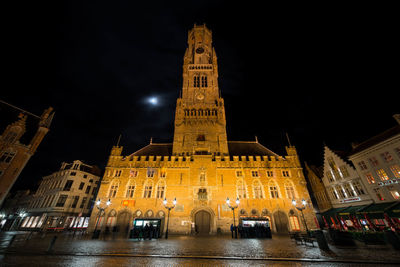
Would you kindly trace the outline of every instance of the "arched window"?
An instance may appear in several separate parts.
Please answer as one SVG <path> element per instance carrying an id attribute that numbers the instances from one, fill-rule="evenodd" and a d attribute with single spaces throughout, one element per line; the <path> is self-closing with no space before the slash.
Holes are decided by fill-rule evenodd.
<path id="1" fill-rule="evenodd" d="M 156 198 L 163 199 L 165 196 L 165 182 L 164 180 L 160 180 L 158 183 L 157 188 Z"/>
<path id="2" fill-rule="evenodd" d="M 10 149 L 7 150 L 2 154 L 0 158 L 0 162 L 9 163 L 10 163 L 15 156 L 16 154 L 17 153 Z"/>
<path id="3" fill-rule="evenodd" d="M 135 190 L 135 181 L 129 181 L 127 185 L 126 196 L 126 198 L 133 198 Z"/>
<path id="4" fill-rule="evenodd" d="M 274 198 L 279 198 L 279 195 L 278 188 L 274 181 L 270 181 L 269 185 L 269 189 L 271 198 L 276 199 Z"/>
<path id="5" fill-rule="evenodd" d="M 263 197 L 262 186 L 260 181 L 259 180 L 255 180 L 254 182 L 253 180 L 253 188 L 254 198 L 257 199 L 262 199 Z"/>
<path id="6" fill-rule="evenodd" d="M 247 198 L 246 189 L 246 187 L 244 181 L 241 179 L 237 181 L 237 197 L 241 199 L 243 199 Z"/>
<path id="7" fill-rule="evenodd" d="M 118 190 L 119 184 L 117 181 L 113 181 L 115 182 L 112 182 L 110 186 L 109 193 L 108 197 L 111 198 L 115 198 Z"/>
<path id="8" fill-rule="evenodd" d="M 285 184 L 285 189 L 287 197 L 287 198 L 291 199 L 295 199 L 296 196 L 295 195 L 294 187 L 292 183 L 293 182 L 286 181 Z"/>
<path id="9" fill-rule="evenodd" d="M 198 76 L 194 76 L 193 85 L 193 87 L 200 87 L 200 77 Z"/>
<path id="10" fill-rule="evenodd" d="M 152 194 L 153 184 L 151 180 L 147 180 L 144 185 L 143 198 L 151 198 Z"/>
<path id="11" fill-rule="evenodd" d="M 207 76 L 202 76 L 201 79 L 201 87 L 208 87 L 207 78 Z"/>

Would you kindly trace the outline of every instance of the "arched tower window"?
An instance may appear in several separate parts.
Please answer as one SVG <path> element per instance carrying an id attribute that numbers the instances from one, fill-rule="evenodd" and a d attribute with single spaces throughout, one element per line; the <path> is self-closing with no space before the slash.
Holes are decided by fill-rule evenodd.
<path id="1" fill-rule="evenodd" d="M 202 76 L 201 79 L 201 87 L 208 87 L 207 76 Z"/>
<path id="2" fill-rule="evenodd" d="M 200 87 L 200 77 L 196 75 L 195 77 L 194 75 L 193 83 L 193 87 Z"/>

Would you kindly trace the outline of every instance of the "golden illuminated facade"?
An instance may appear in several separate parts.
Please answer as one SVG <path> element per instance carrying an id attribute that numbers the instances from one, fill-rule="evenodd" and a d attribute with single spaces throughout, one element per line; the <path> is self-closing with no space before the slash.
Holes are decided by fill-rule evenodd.
<path id="1" fill-rule="evenodd" d="M 49 130 L 50 125 L 54 114 L 51 107 L 49 109 L 45 110 L 41 117 L 36 116 L 39 122 L 36 133 L 28 144 L 24 144 L 20 139 L 25 134 L 28 115 L 23 113 L 19 114 L 18 120 L 13 123 L 8 125 L 0 137 L 0 207 L 21 172 L 31 157 L 35 152 Z"/>
<path id="2" fill-rule="evenodd" d="M 295 147 L 286 147 L 287 154 L 285 157 L 277 155 L 256 141 L 227 141 L 224 101 L 221 96 L 218 86 L 218 69 L 216 53 L 212 45 L 212 33 L 205 25 L 195 26 L 188 35 L 188 47 L 185 52 L 183 68 L 183 85 L 181 95 L 177 101 L 175 120 L 175 129 L 173 143 L 152 143 L 131 154 L 123 155 L 121 146 L 113 146 L 99 190 L 98 197 L 103 201 L 111 200 L 111 204 L 101 216 L 98 209 L 93 209 L 89 226 L 89 232 L 95 228 L 103 230 L 115 226 L 126 235 L 136 219 L 159 219 L 161 223 L 161 232 L 165 231 L 167 209 L 162 205 L 165 196 L 170 204 L 175 197 L 178 203 L 170 213 L 169 231 L 173 233 L 188 234 L 194 231 L 207 234 L 230 231 L 230 227 L 233 222 L 232 210 L 226 204 L 227 197 L 234 201 L 238 196 L 240 203 L 235 212 L 236 224 L 243 222 L 244 218 L 263 219 L 270 221 L 272 231 L 285 233 L 289 230 L 305 230 L 303 222 L 298 211 L 292 204 L 292 200 L 296 199 L 298 204 L 305 198 L 309 206 L 303 211 L 309 229 L 315 228 L 314 212 L 306 186 L 302 168 Z"/>

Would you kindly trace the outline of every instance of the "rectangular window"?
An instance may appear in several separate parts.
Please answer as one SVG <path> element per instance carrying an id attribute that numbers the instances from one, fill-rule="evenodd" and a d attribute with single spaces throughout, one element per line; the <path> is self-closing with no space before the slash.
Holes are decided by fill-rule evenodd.
<path id="1" fill-rule="evenodd" d="M 326 178 L 327 177 L 329 182 L 334 182 L 334 179 L 331 172 L 329 171 L 328 171 L 324 174 L 326 174 Z"/>
<path id="2" fill-rule="evenodd" d="M 72 208 L 76 208 L 77 204 L 79 200 L 79 196 L 74 196 L 73 201 L 71 206 Z"/>
<path id="3" fill-rule="evenodd" d="M 336 186 L 336 191 L 342 199 L 346 198 L 346 196 L 345 192 L 341 186 Z"/>
<path id="4" fill-rule="evenodd" d="M 378 175 L 382 181 L 389 180 L 389 178 L 386 173 L 383 169 L 379 169 L 376 171 Z"/>
<path id="5" fill-rule="evenodd" d="M 329 192 L 330 190 L 330 193 L 334 199 L 339 199 L 339 198 L 334 188 L 330 188 Z"/>
<path id="6" fill-rule="evenodd" d="M 350 184 L 349 185 L 348 183 L 344 184 L 345 193 L 346 192 L 348 197 L 354 197 L 355 195 L 354 191 L 352 190 L 354 189 L 352 189 Z"/>
<path id="7" fill-rule="evenodd" d="M 135 187 L 134 185 L 129 185 L 127 189 L 126 198 L 133 198 Z"/>
<path id="8" fill-rule="evenodd" d="M 88 194 L 89 194 L 91 187 L 92 186 L 87 186 L 85 193 Z"/>
<path id="9" fill-rule="evenodd" d="M 389 152 L 383 152 L 385 153 L 381 153 L 381 156 L 382 158 L 385 162 L 389 162 L 393 160 L 393 158 Z"/>
<path id="10" fill-rule="evenodd" d="M 289 172 L 290 171 L 282 171 L 283 178 L 284 177 L 290 177 Z"/>
<path id="11" fill-rule="evenodd" d="M 267 176 L 269 177 L 273 177 L 273 171 L 267 171 Z"/>
<path id="12" fill-rule="evenodd" d="M 109 193 L 109 196 L 107 197 L 111 198 L 115 198 L 118 188 L 118 185 L 117 185 L 113 184 L 115 185 L 111 185 Z"/>
<path id="13" fill-rule="evenodd" d="M 349 174 L 347 169 L 345 165 L 341 165 L 339 170 L 342 175 L 343 178 L 349 177 Z"/>
<path id="14" fill-rule="evenodd" d="M 151 198 L 152 190 L 152 186 L 150 185 L 146 185 L 145 187 L 144 194 L 144 198 Z"/>
<path id="15" fill-rule="evenodd" d="M 115 170 L 114 177 L 120 177 L 122 173 L 122 170 Z"/>
<path id="16" fill-rule="evenodd" d="M 81 209 L 84 208 L 85 205 L 87 200 L 87 197 L 83 197 L 80 207 Z"/>
<path id="17" fill-rule="evenodd" d="M 400 178 L 400 169 L 399 165 L 392 165 L 391 167 L 390 165 L 390 170 L 391 170 L 394 176 L 394 177 L 399 178 Z"/>
<path id="18" fill-rule="evenodd" d="M 379 165 L 379 161 L 374 157 L 370 157 L 372 158 L 369 158 L 369 160 L 371 164 L 371 165 L 375 167 Z"/>
<path id="19" fill-rule="evenodd" d="M 394 190 L 395 191 L 390 191 L 390 192 L 392 196 L 395 200 L 399 200 L 400 199 L 400 195 L 398 191 Z"/>
<path id="20" fill-rule="evenodd" d="M 300 231 L 300 227 L 298 217 L 296 216 L 290 216 L 289 219 L 292 231 Z"/>
<path id="21" fill-rule="evenodd" d="M 252 177 L 259 177 L 259 175 L 258 171 L 251 171 Z"/>
<path id="22" fill-rule="evenodd" d="M 81 182 L 79 188 L 79 190 L 82 190 L 85 184 L 84 182 Z"/>
<path id="23" fill-rule="evenodd" d="M 360 182 L 361 181 L 354 181 L 353 183 L 353 187 L 357 194 L 358 195 L 364 195 L 365 193 L 365 191 L 364 191 Z"/>
<path id="24" fill-rule="evenodd" d="M 243 177 L 243 173 L 240 169 L 239 171 L 236 171 L 236 177 Z"/>
<path id="25" fill-rule="evenodd" d="M 165 187 L 163 186 L 158 186 L 157 191 L 157 198 L 163 199 L 164 197 L 164 193 Z"/>
<path id="26" fill-rule="evenodd" d="M 147 177 L 149 178 L 153 178 L 155 173 L 155 170 L 154 169 L 150 169 L 150 167 L 147 171 Z"/>
<path id="27" fill-rule="evenodd" d="M 64 207 L 64 205 L 66 201 L 68 196 L 66 195 L 60 195 L 56 205 L 56 207 Z"/>
<path id="28" fill-rule="evenodd" d="M 366 175 L 365 173 L 365 176 L 369 184 L 374 184 L 375 183 L 375 179 L 373 177 L 371 173 L 367 173 Z"/>
<path id="29" fill-rule="evenodd" d="M 63 191 L 70 191 L 73 183 L 73 180 L 67 180 L 67 181 L 63 189 Z"/>
<path id="30" fill-rule="evenodd" d="M 138 171 L 136 170 L 131 169 L 130 172 L 130 177 L 134 178 L 138 176 Z"/>
<path id="31" fill-rule="evenodd" d="M 270 186 L 270 190 L 271 198 L 279 198 L 278 190 L 276 186 Z"/>
<path id="32" fill-rule="evenodd" d="M 359 163 L 358 161 L 358 164 L 361 170 L 366 170 L 367 168 L 367 166 L 364 161 L 360 161 Z"/>
<path id="33" fill-rule="evenodd" d="M 0 158 L 0 162 L 10 163 L 14 156 L 15 156 L 15 152 L 13 152 L 7 151 L 9 152 L 4 152 L 2 156 Z"/>
<path id="34" fill-rule="evenodd" d="M 160 178 L 166 178 L 166 171 L 161 171 L 160 174 Z"/>
<path id="35" fill-rule="evenodd" d="M 76 172 L 72 172 L 71 171 L 70 176 L 76 176 Z"/>

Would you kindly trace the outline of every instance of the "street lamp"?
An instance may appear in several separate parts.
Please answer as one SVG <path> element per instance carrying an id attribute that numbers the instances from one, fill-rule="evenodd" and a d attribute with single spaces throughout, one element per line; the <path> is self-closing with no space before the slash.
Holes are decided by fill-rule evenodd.
<path id="1" fill-rule="evenodd" d="M 97 227 L 100 220 L 100 217 L 103 212 L 108 208 L 111 203 L 111 201 L 112 200 L 108 199 L 105 204 L 107 204 L 106 205 L 102 207 L 100 197 L 96 202 L 96 206 L 99 210 L 99 214 L 98 217 L 93 234 L 92 239 L 93 237 L 93 239 L 98 237 L 97 232 Z"/>
<path id="2" fill-rule="evenodd" d="M 168 209 L 167 226 L 165 235 L 165 239 L 168 239 L 168 235 L 169 219 L 171 209 L 173 209 L 176 205 L 177 201 L 175 197 L 174 199 L 171 206 L 169 206 L 167 205 L 167 201 L 166 196 L 163 201 L 163 204 L 166 209 Z"/>
<path id="3" fill-rule="evenodd" d="M 233 214 L 233 218 L 234 224 L 233 224 L 235 232 L 235 239 L 237 239 L 237 231 L 235 219 L 235 214 L 234 209 L 238 208 L 238 207 L 240 203 L 240 201 L 238 197 L 237 198 L 235 202 L 236 202 L 236 206 L 231 206 L 230 203 L 229 196 L 226 201 L 227 204 L 230 209 L 231 207 Z"/>
<path id="4" fill-rule="evenodd" d="M 296 206 L 296 201 L 294 198 L 292 201 L 293 206 L 295 206 L 300 212 L 301 210 L 302 218 L 308 235 L 309 233 L 309 232 L 306 221 L 304 217 L 303 211 L 306 207 L 307 203 L 305 199 L 302 199 L 302 205 L 304 206 L 300 207 Z"/>

